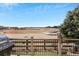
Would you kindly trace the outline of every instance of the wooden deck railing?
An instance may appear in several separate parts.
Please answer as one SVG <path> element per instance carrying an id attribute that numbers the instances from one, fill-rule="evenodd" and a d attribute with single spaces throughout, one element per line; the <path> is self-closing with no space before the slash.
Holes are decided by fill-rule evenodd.
<path id="1" fill-rule="evenodd" d="M 76 52 L 79 52 L 78 50 L 79 50 L 79 48 L 77 48 L 77 51 L 75 51 L 75 47 L 79 47 L 75 45 L 78 45 L 78 44 L 76 44 L 76 42 L 79 43 L 79 39 L 64 39 L 61 37 L 61 35 L 58 34 L 58 39 L 36 39 L 32 37 L 30 39 L 18 39 L 17 38 L 15 39 L 15 38 L 12 38 L 10 40 L 14 41 L 15 44 L 14 44 L 13 50 L 12 51 L 13 53 L 11 53 L 16 55 L 52 55 L 53 56 L 54 55 L 62 56 L 62 55 L 71 55 L 72 54 L 72 55 L 75 55 L 75 54 L 78 55 L 78 53 L 76 54 Z M 69 54 L 70 51 L 70 54 Z M 74 52 L 75 51 L 75 52 Z"/>

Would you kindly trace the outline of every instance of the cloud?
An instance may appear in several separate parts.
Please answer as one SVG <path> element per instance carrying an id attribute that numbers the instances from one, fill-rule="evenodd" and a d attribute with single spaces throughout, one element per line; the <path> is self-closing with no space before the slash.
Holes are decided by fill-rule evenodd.
<path id="1" fill-rule="evenodd" d="M 57 9 L 58 10 L 58 9 L 62 9 L 68 7 L 70 4 L 68 3 L 67 4 L 65 3 L 65 4 L 62 4 L 62 3 L 56 3 L 54 4 L 54 3 L 48 3 L 48 4 L 39 4 L 32 7 L 32 5 L 24 4 L 23 3 L 0 3 L 0 8 L 2 8 L 3 10 L 7 10 L 10 11 L 10 10 L 14 10 L 14 8 L 20 6 L 23 7 L 23 5 L 29 6 L 27 8 L 24 8 L 24 10 L 23 10 L 26 14 L 31 14 L 32 12 L 36 12 L 36 13 L 43 13 L 43 12 L 47 12 L 49 10 L 50 11 L 50 10 Z M 22 6 L 21 5 L 22 5 Z"/>
<path id="2" fill-rule="evenodd" d="M 47 4 L 45 5 L 40 5 L 34 8 L 36 9 L 34 10 L 45 11 L 51 8 L 53 6 L 51 6 Z"/>
<path id="3" fill-rule="evenodd" d="M 0 3 L 0 8 L 4 8 L 8 10 L 11 10 L 15 7 L 19 5 L 18 3 Z"/>
<path id="4" fill-rule="evenodd" d="M 69 6 L 71 4 L 41 4 L 33 8 L 30 8 L 37 12 L 42 12 L 40 11 L 47 12 L 48 10 L 57 9 L 61 9 Z"/>
<path id="5" fill-rule="evenodd" d="M 40 4 L 37 6 L 33 7 L 29 9 L 31 13 L 32 10 L 37 12 L 40 11 L 38 12 L 43 11 L 44 11 L 44 12 L 52 9 L 56 9 L 61 8 L 59 9 L 64 8 L 70 4 Z M 0 3 L 0 8 L 6 9 L 9 10 L 13 10 L 14 7 L 17 7 L 22 4 L 16 3 Z M 29 7 L 30 7 L 30 6 L 29 5 Z M 27 7 L 27 9 L 28 9 L 28 8 Z"/>
<path id="6" fill-rule="evenodd" d="M 53 4 L 40 4 L 37 6 L 32 7 L 28 9 L 28 12 L 26 11 L 27 14 L 29 14 L 33 12 L 38 13 L 38 14 L 41 13 L 49 11 L 55 9 L 61 9 L 69 6 L 71 4 L 55 4 L 51 3 Z"/>
<path id="7" fill-rule="evenodd" d="M 59 9 L 67 7 L 72 4 L 66 3 L 64 4 L 55 4 L 54 8 L 57 9 Z"/>

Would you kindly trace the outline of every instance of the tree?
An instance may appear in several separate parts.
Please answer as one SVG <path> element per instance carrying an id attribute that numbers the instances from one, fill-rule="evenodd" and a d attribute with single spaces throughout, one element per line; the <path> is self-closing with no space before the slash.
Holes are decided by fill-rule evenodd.
<path id="1" fill-rule="evenodd" d="M 60 30 L 62 34 L 66 37 L 77 38 L 79 38 L 79 5 L 78 7 L 71 11 L 69 11 L 65 19 L 63 24 L 61 26 Z"/>

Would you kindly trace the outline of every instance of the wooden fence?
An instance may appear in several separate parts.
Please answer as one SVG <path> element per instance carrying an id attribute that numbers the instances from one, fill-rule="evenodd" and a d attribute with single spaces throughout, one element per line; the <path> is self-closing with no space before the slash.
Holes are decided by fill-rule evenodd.
<path id="1" fill-rule="evenodd" d="M 15 42 L 13 43 L 15 43 L 13 48 L 12 49 L 12 54 L 17 55 L 53 55 L 53 52 L 56 56 L 58 52 L 57 51 L 57 40 L 45 39 L 35 39 L 31 38 L 33 39 L 10 39 Z M 24 53 L 23 54 L 23 52 L 24 52 Z"/>
<path id="2" fill-rule="evenodd" d="M 74 56 L 78 56 L 79 54 L 79 39 L 63 39 L 59 34 L 58 37 L 60 39 L 34 39 L 32 36 L 31 39 L 11 39 L 14 43 L 14 47 L 12 49 L 11 55 L 18 55 L 16 56 L 25 55 L 38 56 L 72 56 L 70 55 Z"/>

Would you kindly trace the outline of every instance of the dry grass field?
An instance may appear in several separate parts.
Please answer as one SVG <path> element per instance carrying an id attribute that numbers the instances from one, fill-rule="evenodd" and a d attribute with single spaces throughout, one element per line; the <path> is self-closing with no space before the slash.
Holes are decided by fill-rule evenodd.
<path id="1" fill-rule="evenodd" d="M 29 33 L 37 33 L 50 32 L 55 32 L 59 30 L 56 28 L 40 28 L 38 29 L 27 29 L 23 30 L 19 29 L 19 30 L 12 29 L 4 30 L 0 30 L 0 32 L 8 33 L 11 34 L 15 34 L 20 33 L 20 34 L 24 33 L 22 34 Z"/>

